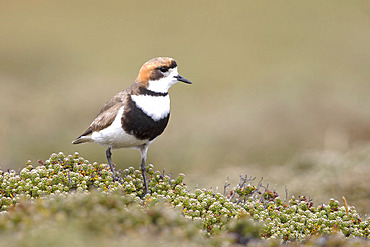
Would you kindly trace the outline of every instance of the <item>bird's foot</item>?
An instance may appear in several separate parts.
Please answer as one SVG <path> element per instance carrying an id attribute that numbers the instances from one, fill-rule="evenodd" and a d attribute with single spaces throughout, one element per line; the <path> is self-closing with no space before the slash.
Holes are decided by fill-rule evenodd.
<path id="1" fill-rule="evenodd" d="M 118 183 L 123 184 L 123 182 L 122 178 L 117 176 L 114 174 L 113 177 L 113 182 L 120 182 Z"/>

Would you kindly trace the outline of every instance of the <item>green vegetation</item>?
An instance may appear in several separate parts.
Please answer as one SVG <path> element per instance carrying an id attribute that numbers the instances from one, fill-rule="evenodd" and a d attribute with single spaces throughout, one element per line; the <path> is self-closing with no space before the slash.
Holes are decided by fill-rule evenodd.
<path id="1" fill-rule="evenodd" d="M 132 168 L 118 171 L 123 183 L 114 182 L 109 167 L 105 164 L 91 163 L 76 154 L 66 156 L 60 153 L 51 155 L 50 159 L 35 167 L 29 162 L 20 172 L 10 171 L 1 172 L 0 181 L 1 203 L 0 227 L 1 231 L 0 235 L 4 242 L 11 242 L 14 246 L 25 245 L 55 245 L 62 246 L 73 245 L 96 246 L 104 244 L 115 245 L 129 244 L 140 245 L 154 241 L 162 245 L 172 245 L 178 243 L 186 245 L 210 245 L 235 244 L 276 245 L 282 242 L 293 244 L 303 243 L 315 245 L 318 241 L 346 245 L 359 243 L 370 244 L 365 240 L 370 238 L 370 219 L 362 219 L 354 207 L 340 206 L 338 201 L 331 198 L 329 204 L 314 206 L 312 200 L 305 197 L 294 198 L 282 200 L 277 193 L 261 183 L 254 184 L 254 179 L 241 176 L 239 184 L 232 188 L 227 182 L 223 194 L 207 189 L 197 189 L 191 193 L 184 182 L 184 175 L 180 174 L 176 177 L 154 170 L 151 164 L 147 170 L 150 180 L 149 187 L 152 195 L 143 195 L 141 172 Z"/>

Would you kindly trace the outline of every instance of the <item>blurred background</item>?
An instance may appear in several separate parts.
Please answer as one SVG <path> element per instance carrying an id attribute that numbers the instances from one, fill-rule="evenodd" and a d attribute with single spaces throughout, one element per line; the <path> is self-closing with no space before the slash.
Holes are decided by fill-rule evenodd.
<path id="1" fill-rule="evenodd" d="M 106 101 L 133 82 L 142 64 L 153 57 L 168 56 L 175 58 L 181 75 L 192 81 L 194 85 L 176 84 L 170 89 L 172 113 L 169 125 L 164 133 L 149 149 L 148 162 L 154 164 L 155 169 L 176 173 L 184 172 L 190 189 L 197 187 L 217 188 L 222 192 L 226 177 L 234 185 L 238 182 L 240 174 L 256 177 L 277 188 L 284 200 L 286 187 L 290 196 L 306 195 L 311 197 L 316 205 L 328 202 L 331 196 L 339 200 L 343 196 L 362 213 L 370 213 L 370 72 L 370 1 L 231 1 L 187 1 L 183 3 L 163 1 L 30 1 L 0 1 L 0 169 L 19 169 L 30 159 L 35 165 L 39 159 L 46 160 L 51 153 L 61 151 L 67 154 L 77 152 L 90 161 L 106 162 L 105 148 L 95 144 L 71 145 L 71 141 L 80 135 L 89 125 Z M 136 150 L 122 149 L 113 151 L 113 161 L 121 168 L 132 166 L 138 168 L 140 156 Z"/>

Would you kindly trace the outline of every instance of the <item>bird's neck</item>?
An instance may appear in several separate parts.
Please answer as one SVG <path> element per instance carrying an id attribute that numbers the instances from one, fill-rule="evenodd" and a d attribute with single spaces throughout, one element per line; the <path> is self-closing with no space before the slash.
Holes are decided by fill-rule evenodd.
<path id="1" fill-rule="evenodd" d="M 143 87 L 140 87 L 139 89 L 139 93 L 142 95 L 158 96 L 167 96 L 168 94 L 168 92 L 156 92 Z"/>

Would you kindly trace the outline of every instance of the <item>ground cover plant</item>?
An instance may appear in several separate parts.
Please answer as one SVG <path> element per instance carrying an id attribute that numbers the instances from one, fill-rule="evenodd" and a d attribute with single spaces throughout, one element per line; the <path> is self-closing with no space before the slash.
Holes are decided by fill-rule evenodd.
<path id="1" fill-rule="evenodd" d="M 48 244 L 66 246 L 71 244 L 97 246 L 102 244 L 119 245 L 125 244 L 139 245 L 155 241 L 163 245 L 183 244 L 190 245 L 230 245 L 234 244 L 265 245 L 277 245 L 281 243 L 314 245 L 318 243 L 333 243 L 338 245 L 367 244 L 370 237 L 370 220 L 360 216 L 356 209 L 331 198 L 327 204 L 315 205 L 311 199 L 304 196 L 287 198 L 287 194 L 281 197 L 273 189 L 252 177 L 240 176 L 240 183 L 232 187 L 227 181 L 221 192 L 208 189 L 197 189 L 190 191 L 184 182 L 185 174 L 175 176 L 164 171 L 155 171 L 152 165 L 148 166 L 149 187 L 151 194 L 144 196 L 141 172 L 131 167 L 118 172 L 122 182 L 114 182 L 108 165 L 88 162 L 77 153 L 71 156 L 60 153 L 51 155 L 49 160 L 33 166 L 30 161 L 18 172 L 12 170 L 0 171 L 0 225 L 2 241 L 11 242 L 14 246 Z"/>

